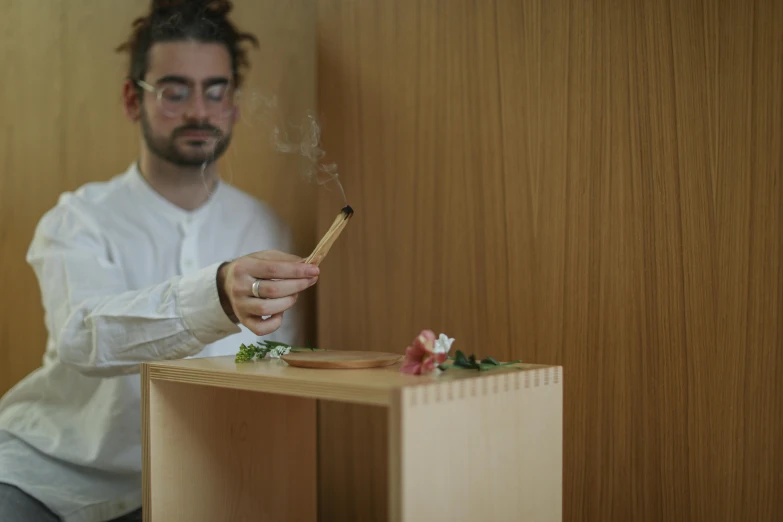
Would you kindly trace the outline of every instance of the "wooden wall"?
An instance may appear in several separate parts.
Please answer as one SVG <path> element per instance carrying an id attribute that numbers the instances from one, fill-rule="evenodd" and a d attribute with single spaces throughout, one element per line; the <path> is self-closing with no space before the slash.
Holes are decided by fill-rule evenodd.
<path id="1" fill-rule="evenodd" d="M 149 0 L 0 0 L 0 69 L 4 77 L 0 94 L 0 269 L 0 395 L 40 364 L 46 339 L 39 290 L 34 274 L 24 260 L 37 221 L 56 201 L 61 192 L 74 189 L 88 181 L 107 179 L 124 170 L 135 159 L 138 149 L 137 127 L 124 118 L 121 105 L 121 84 L 126 73 L 126 55 L 115 54 L 114 48 L 128 36 L 132 20 L 146 11 Z M 237 0 L 234 20 L 259 38 L 261 47 L 250 54 L 251 65 L 242 106 L 244 120 L 236 127 L 234 143 L 221 164 L 222 178 L 270 203 L 293 228 L 298 255 L 308 256 L 316 241 L 314 228 L 316 187 L 301 176 L 306 165 L 299 157 L 279 155 L 271 145 L 271 115 L 296 125 L 306 120 L 307 112 L 315 110 L 315 5 L 305 0 Z M 314 293 L 297 302 L 307 316 L 308 337 L 314 335 Z M 263 110 L 262 98 L 277 98 L 279 115 Z"/>
<path id="2" fill-rule="evenodd" d="M 783 198 L 783 2 L 775 0 L 632 0 L 318 1 L 319 105 L 324 115 L 325 147 L 339 165 L 348 199 L 356 214 L 323 266 L 318 307 L 320 346 L 401 352 L 423 327 L 456 337 L 454 349 L 565 366 L 565 521 L 574 522 L 636 521 L 770 521 L 781 512 L 783 480 Z M 384 509 L 384 412 L 324 404 L 321 408 L 321 467 L 340 479 L 323 483 L 322 515 L 331 520 L 381 520 Z M 319 207 L 319 231 L 326 229 L 338 209 L 330 198 Z M 359 455 L 372 446 L 370 461 Z"/>

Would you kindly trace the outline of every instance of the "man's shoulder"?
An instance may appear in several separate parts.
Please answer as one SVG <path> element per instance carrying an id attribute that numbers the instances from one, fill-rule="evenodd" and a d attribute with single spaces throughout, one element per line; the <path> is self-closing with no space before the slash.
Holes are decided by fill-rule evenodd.
<path id="1" fill-rule="evenodd" d="M 131 174 L 130 169 L 113 173 L 108 178 L 101 180 L 93 180 L 85 182 L 73 188 L 62 193 L 59 197 L 57 204 L 81 203 L 88 205 L 101 205 L 114 194 L 121 194 L 127 184 L 126 181 Z"/>
<path id="2" fill-rule="evenodd" d="M 100 181 L 90 181 L 60 194 L 54 206 L 45 212 L 40 221 L 39 226 L 45 226 L 52 223 L 58 223 L 64 219 L 75 220 L 86 223 L 98 218 L 104 207 L 112 205 L 113 196 L 121 193 L 121 187 L 125 173 L 116 174 L 108 179 Z"/>

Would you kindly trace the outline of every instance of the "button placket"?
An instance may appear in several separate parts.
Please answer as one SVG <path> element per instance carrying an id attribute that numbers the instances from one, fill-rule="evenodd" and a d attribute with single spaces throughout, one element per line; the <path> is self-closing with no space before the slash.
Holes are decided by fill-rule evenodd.
<path id="1" fill-rule="evenodd" d="M 188 218 L 179 225 L 183 236 L 180 255 L 180 270 L 181 274 L 186 275 L 196 271 L 197 265 L 197 260 L 198 228 L 192 219 Z"/>

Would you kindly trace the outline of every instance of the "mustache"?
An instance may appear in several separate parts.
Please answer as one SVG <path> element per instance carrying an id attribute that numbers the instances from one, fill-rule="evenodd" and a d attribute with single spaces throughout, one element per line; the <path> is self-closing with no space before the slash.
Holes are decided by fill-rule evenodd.
<path id="1" fill-rule="evenodd" d="M 172 137 L 174 138 L 178 137 L 182 134 L 189 131 L 204 131 L 208 132 L 216 137 L 221 138 L 223 135 L 220 129 L 208 124 L 189 124 L 176 128 L 172 133 Z"/>

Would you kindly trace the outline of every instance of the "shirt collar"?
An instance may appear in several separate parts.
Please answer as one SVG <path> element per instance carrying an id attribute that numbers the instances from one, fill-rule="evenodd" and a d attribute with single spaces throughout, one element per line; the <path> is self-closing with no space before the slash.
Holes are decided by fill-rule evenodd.
<path id="1" fill-rule="evenodd" d="M 188 224 L 201 222 L 206 217 L 218 198 L 220 191 L 221 182 L 217 180 L 212 192 L 206 202 L 194 210 L 186 210 L 170 202 L 154 189 L 142 175 L 137 163 L 133 162 L 126 173 L 126 177 L 134 193 L 139 199 L 141 204 L 155 212 L 164 216 L 171 221 L 177 224 Z"/>

